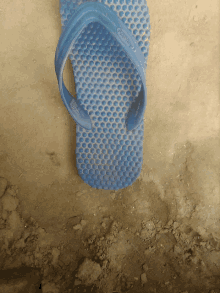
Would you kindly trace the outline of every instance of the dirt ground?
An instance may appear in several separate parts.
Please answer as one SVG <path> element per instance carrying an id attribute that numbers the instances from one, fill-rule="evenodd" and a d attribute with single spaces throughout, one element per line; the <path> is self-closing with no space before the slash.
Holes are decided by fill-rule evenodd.
<path id="1" fill-rule="evenodd" d="M 145 115 L 144 146 L 144 162 L 141 175 L 132 186 L 115 192 L 93 189 L 82 181 L 77 172 L 75 154 L 76 138 L 76 126 L 63 104 L 59 94 L 54 65 L 54 56 L 61 29 L 58 1 L 24 0 L 2 1 L 0 11 L 0 30 L 1 34 L 0 59 L 2 73 L 0 83 L 1 104 L 0 111 L 0 270 L 16 269 L 24 266 L 39 270 L 41 282 L 40 287 L 43 293 L 73 293 L 83 292 L 116 293 L 127 292 L 132 293 L 150 292 L 163 293 L 220 292 L 220 163 L 219 132 L 220 128 L 219 113 L 219 59 L 220 53 L 219 26 L 219 1 L 185 0 L 148 1 L 151 21 L 151 35 L 147 74 L 148 103 Z M 65 68 L 65 83 L 74 94 L 74 81 L 70 61 Z"/>

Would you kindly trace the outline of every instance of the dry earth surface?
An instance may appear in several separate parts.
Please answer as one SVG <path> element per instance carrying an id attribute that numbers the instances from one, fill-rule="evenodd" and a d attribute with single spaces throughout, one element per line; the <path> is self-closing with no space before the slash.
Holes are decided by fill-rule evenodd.
<path id="1" fill-rule="evenodd" d="M 148 0 L 151 19 L 151 35 L 147 74 L 148 103 L 145 115 L 144 146 L 144 162 L 141 175 L 133 185 L 117 192 L 93 189 L 82 181 L 77 172 L 75 155 L 76 139 L 76 127 L 60 98 L 54 67 L 54 56 L 61 29 L 58 0 L 14 0 L 10 1 L 2 0 L 0 10 L 0 29 L 1 35 L 0 60 L 2 73 L 0 83 L 1 106 L 0 113 L 0 293 L 20 292 L 67 293 L 91 292 L 104 293 L 139 293 L 143 292 L 168 293 L 220 293 L 220 202 L 219 75 L 220 42 L 219 37 L 220 1 L 188 0 Z M 74 95 L 74 81 L 70 62 L 65 69 L 65 82 Z"/>

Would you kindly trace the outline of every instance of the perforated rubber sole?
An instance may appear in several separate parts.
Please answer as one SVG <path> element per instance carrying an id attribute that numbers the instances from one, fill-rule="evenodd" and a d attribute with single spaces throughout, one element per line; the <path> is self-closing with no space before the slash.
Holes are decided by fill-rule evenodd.
<path id="1" fill-rule="evenodd" d="M 83 31 L 72 49 L 69 57 L 71 60 L 75 79 L 77 99 L 90 116 L 94 127 L 90 130 L 86 130 L 78 125 L 76 127 L 76 156 L 78 173 L 84 181 L 92 187 L 100 189 L 117 190 L 131 185 L 138 177 L 141 171 L 143 160 L 143 135 L 144 127 L 143 122 L 134 130 L 128 132 L 125 123 L 126 115 L 132 102 L 138 94 L 141 88 L 141 79 L 137 70 L 121 46 L 117 41 L 102 25 L 97 22 L 92 22 Z M 96 1 L 101 2 L 110 7 L 126 25 L 135 37 L 147 62 L 149 48 L 150 30 L 150 20 L 146 1 L 141 0 L 137 1 L 131 0 L 113 0 L 104 1 Z M 66 25 L 72 13 L 78 6 L 86 1 L 67 1 L 61 0 L 60 7 L 62 26 Z"/>

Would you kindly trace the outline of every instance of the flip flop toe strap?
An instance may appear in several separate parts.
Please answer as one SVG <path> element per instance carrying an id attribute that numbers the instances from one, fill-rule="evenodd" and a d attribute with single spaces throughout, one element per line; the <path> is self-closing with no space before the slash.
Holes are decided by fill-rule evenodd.
<path id="1" fill-rule="evenodd" d="M 64 104 L 72 117 L 81 127 L 90 130 L 92 129 L 92 124 L 91 119 L 88 113 L 70 93 L 67 89 L 63 81 L 63 71 L 67 60 L 73 46 L 76 42 L 83 29 L 91 22 L 98 22 L 104 26 L 116 39 L 123 47 L 128 56 L 135 66 L 139 73 L 142 83 L 141 89 L 138 95 L 132 103 L 127 114 L 126 122 L 127 130 L 130 131 L 138 127 L 142 121 L 147 103 L 147 95 L 145 71 L 146 62 L 142 52 L 135 39 L 126 26 L 114 11 L 113 11 L 107 6 L 102 3 L 96 2 L 87 2 L 79 6 L 72 15 L 66 26 L 64 28 L 58 43 L 55 56 L 55 69 L 58 81 L 59 89 Z"/>

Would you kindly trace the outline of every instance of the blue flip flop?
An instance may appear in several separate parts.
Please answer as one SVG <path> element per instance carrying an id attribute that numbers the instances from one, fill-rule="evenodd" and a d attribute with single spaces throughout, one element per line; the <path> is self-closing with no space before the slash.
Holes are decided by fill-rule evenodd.
<path id="1" fill-rule="evenodd" d="M 148 8 L 145 0 L 103 0 L 88 2 L 84 0 L 60 0 L 60 11 L 62 23 L 62 32 L 57 47 L 55 57 L 55 69 L 58 81 L 59 89 L 63 102 L 72 117 L 76 122 L 76 156 L 78 173 L 83 180 L 93 188 L 109 190 L 117 190 L 131 185 L 138 177 L 141 171 L 143 159 L 143 134 L 144 126 L 143 119 L 146 106 L 147 91 L 146 86 L 146 72 L 150 34 L 150 24 Z M 63 82 L 63 72 L 67 58 L 71 58 L 75 79 L 77 100 L 70 94 Z"/>

